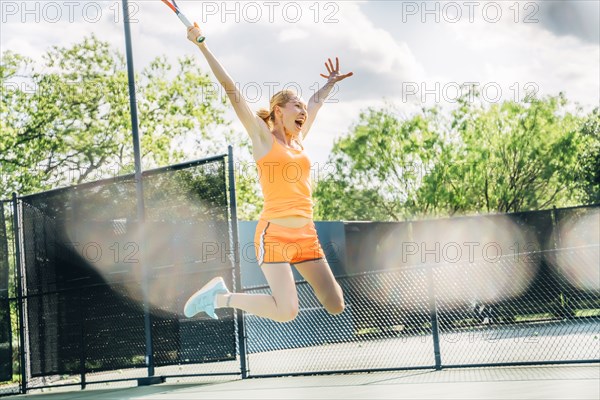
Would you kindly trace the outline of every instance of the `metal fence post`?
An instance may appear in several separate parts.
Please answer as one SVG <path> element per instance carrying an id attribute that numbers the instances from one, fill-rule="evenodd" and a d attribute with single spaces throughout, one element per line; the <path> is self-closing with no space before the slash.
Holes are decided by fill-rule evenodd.
<path id="1" fill-rule="evenodd" d="M 567 294 L 568 290 L 566 287 L 563 279 L 558 279 L 559 295 L 557 300 L 560 314 L 565 319 L 570 319 L 574 318 L 573 311 L 574 313 L 572 301 Z M 560 225 L 558 220 L 557 209 L 554 204 L 550 212 L 551 217 L 553 246 L 554 256 L 556 257 L 558 253 L 562 248 L 561 242 Z"/>
<path id="2" fill-rule="evenodd" d="M 17 272 L 17 299 L 18 305 L 19 327 L 20 355 L 21 392 L 23 394 L 27 393 L 27 384 L 25 348 L 24 307 L 23 299 L 24 295 L 22 281 L 21 258 L 20 226 L 19 221 L 18 203 L 17 194 L 13 192 L 12 196 L 13 210 L 13 229 L 15 248 L 15 265 Z"/>
<path id="3" fill-rule="evenodd" d="M 239 252 L 239 242 L 237 216 L 237 211 L 235 185 L 235 181 L 233 149 L 231 145 L 228 146 L 229 188 L 229 192 L 231 212 L 231 231 L 233 244 L 234 266 L 235 288 L 235 292 L 239 293 L 243 292 L 243 288 L 241 280 L 241 268 Z M 241 374 L 243 379 L 247 378 L 246 351 L 246 334 L 244 322 L 244 312 L 236 309 L 235 313 L 237 321 L 238 331 L 238 339 L 240 359 L 240 366 Z"/>
<path id="4" fill-rule="evenodd" d="M 144 316 L 146 355 L 145 355 L 148 377 L 153 377 L 155 372 L 152 330 L 152 317 L 150 312 L 149 299 L 149 273 L 147 264 L 145 236 L 145 213 L 141 156 L 135 85 L 135 79 L 133 61 L 133 53 L 131 39 L 128 0 L 122 0 L 122 7 L 124 18 L 124 26 L 128 75 L 128 80 L 130 104 L 130 110 L 132 126 L 132 135 L 134 154 L 137 209 L 137 214 L 140 234 L 138 235 L 142 276 L 142 287 L 144 303 L 143 308 Z M 143 384 L 147 382 L 154 383 L 154 380 L 146 380 Z"/>
<path id="5" fill-rule="evenodd" d="M 430 266 L 427 270 L 428 284 L 429 304 L 429 308 L 430 314 L 434 348 L 435 368 L 437 371 L 442 369 L 441 361 L 441 357 L 439 337 L 439 331 L 438 318 L 436 297 L 435 286 L 434 288 L 433 270 L 434 266 Z"/>
<path id="6" fill-rule="evenodd" d="M 86 347 L 85 338 L 85 330 L 84 323 L 85 319 L 83 309 L 83 301 L 82 299 L 83 295 L 81 287 L 77 290 L 79 295 L 78 309 L 80 317 L 80 324 L 81 322 L 80 331 L 80 372 L 81 388 L 82 390 L 86 388 L 86 358 L 85 345 Z"/>

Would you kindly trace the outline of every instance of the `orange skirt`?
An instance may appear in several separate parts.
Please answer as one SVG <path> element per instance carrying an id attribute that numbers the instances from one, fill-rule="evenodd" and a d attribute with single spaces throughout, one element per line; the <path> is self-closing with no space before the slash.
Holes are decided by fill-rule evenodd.
<path id="1" fill-rule="evenodd" d="M 254 238 L 254 242 L 258 264 L 260 266 L 265 263 L 288 263 L 293 264 L 325 258 L 324 253 L 319 242 L 314 222 L 311 222 L 300 228 L 295 228 L 287 227 L 272 223 L 264 219 L 259 219 Z"/>

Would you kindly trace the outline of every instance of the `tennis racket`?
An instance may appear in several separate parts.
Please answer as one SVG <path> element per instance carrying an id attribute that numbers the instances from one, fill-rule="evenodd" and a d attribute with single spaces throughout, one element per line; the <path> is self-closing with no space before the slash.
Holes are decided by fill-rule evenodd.
<path id="1" fill-rule="evenodd" d="M 197 27 L 199 26 L 195 23 L 192 24 L 180 10 L 178 6 L 175 1 L 176 0 L 162 0 L 162 2 L 168 6 L 178 17 L 183 24 L 188 28 L 193 27 L 193 26 Z M 195 39 L 198 43 L 202 43 L 205 39 L 205 37 L 203 36 L 199 36 Z"/>

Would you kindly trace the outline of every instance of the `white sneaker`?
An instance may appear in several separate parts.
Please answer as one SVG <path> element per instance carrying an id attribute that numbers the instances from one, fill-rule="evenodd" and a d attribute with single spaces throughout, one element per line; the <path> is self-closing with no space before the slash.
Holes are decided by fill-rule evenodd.
<path id="1" fill-rule="evenodd" d="M 215 277 L 206 284 L 188 299 L 184 307 L 184 314 L 188 319 L 199 313 L 204 312 L 213 319 L 218 319 L 218 316 L 214 313 L 215 307 L 216 295 L 230 293 L 225 284 L 223 278 L 219 277 Z"/>

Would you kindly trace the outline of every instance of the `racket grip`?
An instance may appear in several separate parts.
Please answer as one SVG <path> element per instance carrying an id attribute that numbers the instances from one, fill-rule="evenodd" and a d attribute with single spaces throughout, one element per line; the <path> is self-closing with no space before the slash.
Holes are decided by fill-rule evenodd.
<path id="1" fill-rule="evenodd" d="M 205 37 L 201 35 L 196 38 L 196 42 L 199 43 L 200 43 L 204 42 L 205 38 Z M 198 24 L 195 21 L 193 26 L 199 28 Z"/>

